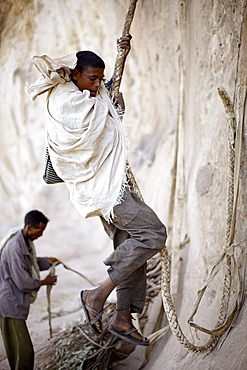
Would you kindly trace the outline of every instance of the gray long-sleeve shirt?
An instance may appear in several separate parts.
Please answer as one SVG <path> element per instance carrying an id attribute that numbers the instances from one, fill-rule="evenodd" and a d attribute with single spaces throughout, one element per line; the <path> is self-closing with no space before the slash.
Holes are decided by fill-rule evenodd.
<path id="1" fill-rule="evenodd" d="M 41 285 L 40 280 L 36 280 L 32 278 L 32 259 L 22 233 L 22 229 L 7 242 L 7 243 L 3 250 L 0 261 L 0 316 L 4 317 L 20 319 L 27 319 L 28 313 L 29 313 L 31 293 L 33 291 L 38 291 Z M 40 258 L 38 262 L 40 270 L 47 270 L 50 266 L 47 258 Z"/>

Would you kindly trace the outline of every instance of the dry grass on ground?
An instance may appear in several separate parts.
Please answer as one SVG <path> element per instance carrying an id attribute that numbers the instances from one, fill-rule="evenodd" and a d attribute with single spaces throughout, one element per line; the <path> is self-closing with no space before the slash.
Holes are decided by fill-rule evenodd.
<path id="1" fill-rule="evenodd" d="M 36 370 L 43 370 L 47 369 L 52 370 L 82 369 L 93 370 L 112 370 L 117 369 L 117 364 L 129 356 L 136 346 L 122 340 L 107 331 L 109 324 L 113 318 L 115 311 L 115 304 L 109 303 L 105 308 L 105 312 L 103 318 L 104 333 L 100 336 L 93 335 L 86 322 L 78 324 L 76 323 L 69 329 L 63 331 L 55 335 L 48 346 L 36 355 Z M 159 256 L 150 260 L 148 264 L 147 275 L 147 296 L 145 306 L 143 313 L 139 318 L 139 324 L 142 331 L 148 319 L 147 314 L 148 306 L 152 299 L 160 292 L 160 286 L 161 270 Z"/>

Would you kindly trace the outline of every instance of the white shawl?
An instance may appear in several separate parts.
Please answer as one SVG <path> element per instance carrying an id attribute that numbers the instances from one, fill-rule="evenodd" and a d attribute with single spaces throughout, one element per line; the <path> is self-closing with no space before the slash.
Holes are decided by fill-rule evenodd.
<path id="1" fill-rule="evenodd" d="M 90 97 L 90 92 L 86 90 L 81 92 L 73 82 L 66 79 L 62 83 L 58 81 L 61 76 L 61 68 L 57 68 L 59 76 L 49 89 L 45 114 L 45 125 L 47 136 L 47 142 L 51 159 L 53 166 L 59 177 L 63 179 L 70 192 L 70 197 L 72 202 L 83 217 L 102 216 L 109 222 L 114 215 L 113 210 L 114 206 L 120 203 L 126 184 L 126 146 L 125 137 L 120 119 L 108 95 L 103 83 L 96 97 Z M 36 82 L 26 90 L 31 99 L 46 91 L 50 80 L 45 82 L 46 86 L 42 91 L 42 81 Z M 44 64 L 49 62 L 51 58 L 47 60 L 47 56 L 43 56 L 39 71 L 42 67 L 42 75 L 45 76 L 46 72 L 54 73 L 51 66 L 44 71 Z M 36 90 L 38 85 L 41 90 Z M 36 56 L 35 65 L 38 61 Z M 31 95 L 35 89 L 35 94 Z"/>

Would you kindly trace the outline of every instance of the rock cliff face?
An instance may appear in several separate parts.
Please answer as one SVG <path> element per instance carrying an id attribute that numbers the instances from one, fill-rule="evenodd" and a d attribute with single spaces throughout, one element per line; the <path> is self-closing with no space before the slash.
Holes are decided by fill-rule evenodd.
<path id="1" fill-rule="evenodd" d="M 228 138 L 228 123 L 222 102 L 217 92 L 218 87 L 223 86 L 233 102 L 237 127 L 243 127 L 236 145 L 236 155 L 240 162 L 235 235 L 234 242 L 246 246 L 247 183 L 246 140 L 246 88 L 247 70 L 246 49 L 247 28 L 246 5 L 244 0 L 203 1 L 183 0 L 163 0 L 149 1 L 139 0 L 131 29 L 132 39 L 132 50 L 127 60 L 121 88 L 125 98 L 126 112 L 124 120 L 130 153 L 130 163 L 145 200 L 167 226 L 169 236 L 167 244 L 172 256 L 172 287 L 180 324 L 186 335 L 191 339 L 187 321 L 192 311 L 197 292 L 226 245 L 225 236 L 227 218 Z M 73 237 L 73 230 L 77 237 L 90 238 L 95 220 L 82 220 L 71 205 L 65 185 L 46 185 L 43 181 L 45 138 L 43 123 L 43 107 L 46 96 L 41 96 L 34 102 L 29 101 L 24 91 L 25 83 L 30 83 L 40 76 L 30 60 L 33 54 L 47 54 L 54 57 L 61 56 L 73 51 L 86 49 L 94 51 L 104 59 L 107 67 L 104 75 L 109 79 L 113 71 L 116 55 L 116 40 L 121 34 L 129 1 L 28 0 L 1 0 L 1 35 L 1 81 L 1 135 L 0 139 L 1 153 L 0 190 L 1 212 L 0 217 L 2 234 L 10 225 L 22 222 L 23 215 L 29 210 L 35 208 L 43 210 L 53 222 L 50 233 L 57 232 L 60 239 L 80 244 Z M 246 352 L 246 305 L 244 305 L 234 327 L 219 351 L 215 350 L 205 358 L 184 349 L 169 331 L 157 343 L 150 354 L 146 369 L 242 369 L 247 367 Z M 213 328 L 217 319 L 224 275 L 220 272 L 201 305 L 196 321 L 208 328 Z M 138 369 L 144 358 L 143 349 L 138 348 L 128 359 L 126 368 Z M 101 225 L 95 224 L 96 233 L 92 236 L 93 243 L 100 243 Z M 195 337 L 196 344 L 203 345 L 207 339 L 206 334 L 200 334 L 201 341 Z M 187 235 L 189 241 L 182 249 L 177 248 Z M 78 225 L 83 225 L 83 231 L 79 237 Z M 243 146 L 238 153 L 239 143 Z M 160 304 L 157 300 L 156 311 Z"/>

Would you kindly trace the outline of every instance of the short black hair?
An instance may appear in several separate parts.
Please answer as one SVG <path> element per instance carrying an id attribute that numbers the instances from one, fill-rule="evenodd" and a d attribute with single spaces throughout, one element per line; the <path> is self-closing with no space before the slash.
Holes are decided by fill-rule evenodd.
<path id="1" fill-rule="evenodd" d="M 47 224 L 49 221 L 47 217 L 41 212 L 37 210 L 33 210 L 29 212 L 25 215 L 24 221 L 24 225 L 26 226 L 29 225 L 35 228 L 41 222 L 45 224 Z"/>
<path id="2" fill-rule="evenodd" d="M 82 72 L 83 69 L 87 67 L 97 68 L 101 68 L 105 69 L 105 64 L 103 60 L 98 55 L 91 51 L 78 51 L 76 54 L 77 59 L 77 63 L 75 69 L 79 71 L 80 72 Z"/>

